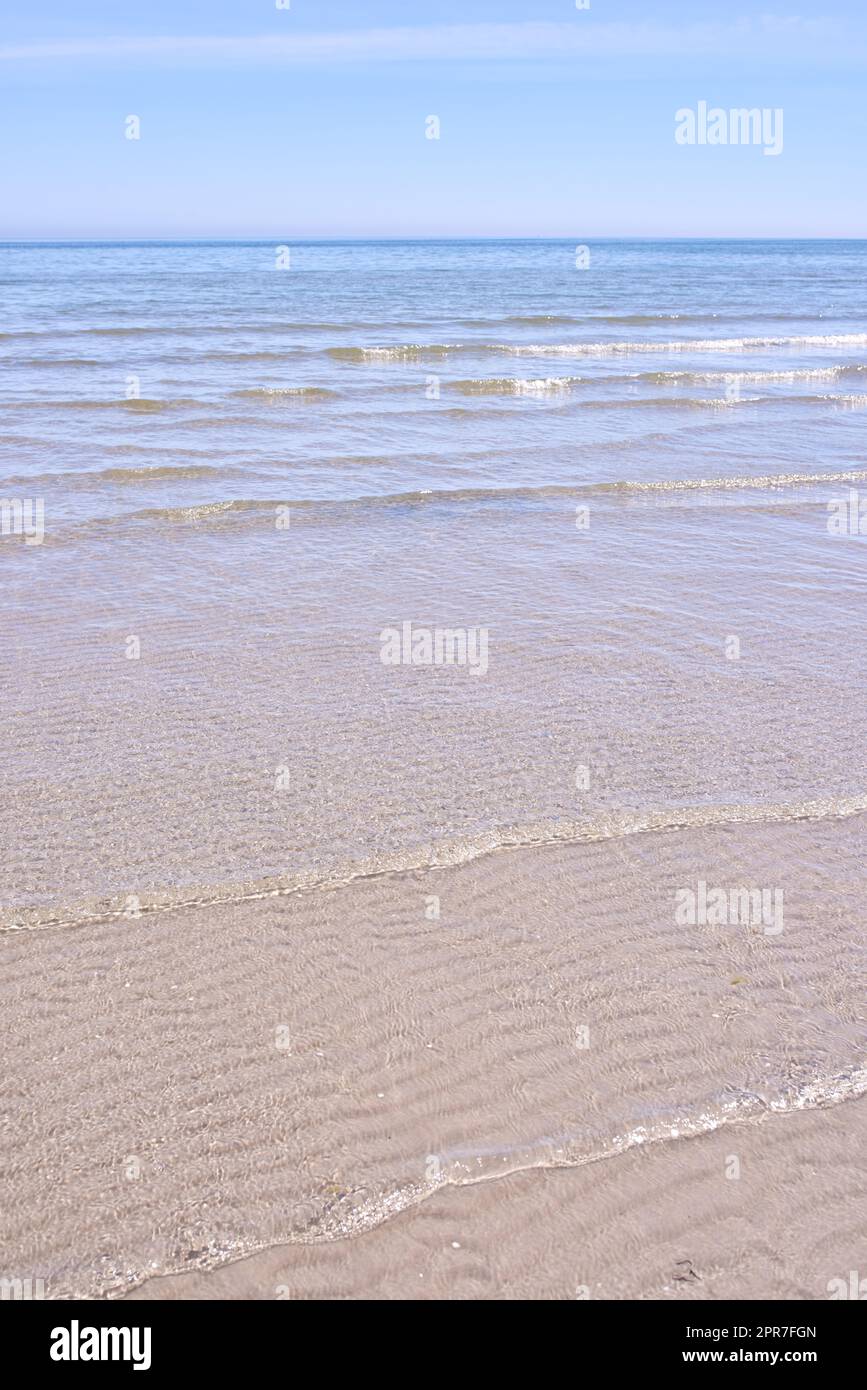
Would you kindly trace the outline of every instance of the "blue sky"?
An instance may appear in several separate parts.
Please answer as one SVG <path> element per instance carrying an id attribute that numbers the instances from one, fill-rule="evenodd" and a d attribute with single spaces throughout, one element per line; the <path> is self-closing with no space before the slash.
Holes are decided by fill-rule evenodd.
<path id="1" fill-rule="evenodd" d="M 591 0 L 587 11 L 570 0 L 438 0 L 434 4 L 387 0 L 294 0 L 283 10 L 272 0 L 154 0 L 135 6 L 115 0 L 44 0 L 26 7 L 3 0 L 0 33 L 0 234 L 2 238 L 468 236 L 855 236 L 867 236 L 867 81 L 867 4 L 861 0 L 708 3 L 704 0 Z M 674 140 L 675 112 L 704 100 L 721 107 L 783 108 L 784 148 L 777 158 L 755 147 L 680 146 Z M 426 119 L 433 114 L 442 122 L 439 141 L 425 138 Z M 140 117 L 141 139 L 125 139 L 127 116 Z"/>

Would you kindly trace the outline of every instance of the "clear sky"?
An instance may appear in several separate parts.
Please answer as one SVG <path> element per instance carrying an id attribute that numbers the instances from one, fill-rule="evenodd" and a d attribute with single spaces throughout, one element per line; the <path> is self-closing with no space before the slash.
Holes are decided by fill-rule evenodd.
<path id="1" fill-rule="evenodd" d="M 867 0 L 592 0 L 584 11 L 571 0 L 295 0 L 153 0 L 140 5 L 114 0 L 44 0 L 26 5 L 0 0 L 0 238 L 470 236 L 867 236 Z M 674 112 L 704 100 L 711 106 L 783 108 L 785 145 L 777 158 L 751 146 L 678 145 Z M 125 138 L 129 115 L 141 119 L 140 140 Z M 426 139 L 426 120 L 436 115 L 441 138 Z"/>

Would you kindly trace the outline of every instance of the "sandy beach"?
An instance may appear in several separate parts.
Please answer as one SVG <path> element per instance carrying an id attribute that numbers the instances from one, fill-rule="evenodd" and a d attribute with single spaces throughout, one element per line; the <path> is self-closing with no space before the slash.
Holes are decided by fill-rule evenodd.
<path id="1" fill-rule="evenodd" d="M 293 247 L 288 275 L 261 240 L 6 246 L 0 560 L 4 793 L 0 807 L 0 997 L 5 1035 L 0 1162 L 0 1276 L 56 1299 L 823 1299 L 864 1265 L 865 963 L 863 868 L 867 809 L 867 707 L 858 613 L 863 602 L 867 243 L 620 239 L 594 242 L 588 274 L 576 268 L 574 243 L 560 240 L 310 241 Z"/>
<path id="2" fill-rule="evenodd" d="M 142 903 L 141 915 L 6 931 L 3 997 L 10 1090 L 4 1169 L 20 1198 L 5 1216 L 11 1266 L 44 1278 L 52 1296 L 278 1297 L 392 1297 L 575 1297 L 575 1284 L 597 1297 L 827 1297 L 828 1282 L 856 1267 L 866 1205 L 862 1165 L 867 1077 L 859 1061 L 862 944 L 858 925 L 864 814 L 692 827 L 492 852 L 448 868 L 368 876 L 344 884 L 179 907 Z M 787 884 L 785 928 L 677 923 L 676 892 L 713 862 L 733 883 L 766 881 L 773 866 Z"/>
<path id="3" fill-rule="evenodd" d="M 416 1209 L 347 1242 L 280 1246 L 217 1270 L 157 1278 L 137 1288 L 127 1299 L 248 1299 L 679 1300 L 824 1300 L 863 1265 L 863 1224 L 867 1194 L 861 1160 L 867 1123 L 864 1099 L 845 1107 L 770 1117 L 758 1124 L 632 1151 L 613 1161 L 571 1169 L 535 1169 L 476 1186 L 441 1190 Z M 721 1181 L 735 1148 L 743 1165 L 740 1183 Z"/>

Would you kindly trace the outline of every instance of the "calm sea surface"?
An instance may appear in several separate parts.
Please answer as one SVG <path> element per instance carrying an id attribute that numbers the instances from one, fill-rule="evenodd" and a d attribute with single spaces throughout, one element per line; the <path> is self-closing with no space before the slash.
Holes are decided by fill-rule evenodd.
<path id="1" fill-rule="evenodd" d="M 483 846 L 640 824 L 797 814 L 806 802 L 846 809 L 866 792 L 867 708 L 859 619 L 864 593 L 864 537 L 829 533 L 829 504 L 867 487 L 867 242 L 597 242 L 584 255 L 570 242 L 449 242 L 4 245 L 0 251 L 0 496 L 9 501 L 1 544 L 3 668 L 3 905 L 55 912 L 100 895 L 211 893 L 223 885 L 330 873 L 350 865 L 460 860 Z M 487 630 L 487 667 L 382 663 L 382 630 Z"/>

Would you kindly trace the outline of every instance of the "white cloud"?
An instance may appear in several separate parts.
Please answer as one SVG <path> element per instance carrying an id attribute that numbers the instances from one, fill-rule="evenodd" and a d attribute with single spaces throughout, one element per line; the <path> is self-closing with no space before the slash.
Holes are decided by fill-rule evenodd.
<path id="1" fill-rule="evenodd" d="M 792 59 L 857 61 L 865 56 L 864 33 L 828 19 L 771 17 L 669 26 L 646 23 L 598 22 L 578 11 L 570 22 L 493 23 L 347 30 L 342 32 L 281 34 L 250 36 L 123 36 L 45 41 L 0 46 L 0 61 L 56 61 L 98 60 L 243 66 L 427 60 L 519 60 L 523 59 L 724 54 L 768 61 Z"/>

